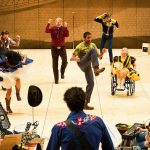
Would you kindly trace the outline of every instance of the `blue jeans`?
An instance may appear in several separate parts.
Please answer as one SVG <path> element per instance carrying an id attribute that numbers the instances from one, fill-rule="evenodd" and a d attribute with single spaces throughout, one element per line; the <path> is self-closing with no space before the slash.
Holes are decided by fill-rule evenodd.
<path id="1" fill-rule="evenodd" d="M 144 146 L 144 144 L 146 140 L 146 138 L 145 140 L 146 133 L 141 133 L 137 135 L 136 138 L 136 144 L 143 150 L 147 150 L 148 148 Z"/>
<path id="2" fill-rule="evenodd" d="M 103 49 L 107 40 L 108 44 L 108 46 L 109 58 L 111 64 L 113 61 L 113 56 L 112 49 L 112 45 L 113 35 L 110 35 L 108 36 L 103 33 L 102 36 L 102 38 L 100 44 L 100 50 L 102 53 L 102 49 Z"/>
<path id="3" fill-rule="evenodd" d="M 88 103 L 90 102 L 91 96 L 93 91 L 94 85 L 94 81 L 93 72 L 91 67 L 91 63 L 93 68 L 96 67 L 100 66 L 99 65 L 99 64 L 96 51 L 95 49 L 90 49 L 81 59 L 79 63 L 78 61 L 78 65 L 83 72 L 84 72 L 87 84 L 86 89 L 85 98 Z"/>
<path id="4" fill-rule="evenodd" d="M 2 63 L 6 62 L 6 56 L 4 55 L 0 55 L 0 64 L 2 64 Z"/>

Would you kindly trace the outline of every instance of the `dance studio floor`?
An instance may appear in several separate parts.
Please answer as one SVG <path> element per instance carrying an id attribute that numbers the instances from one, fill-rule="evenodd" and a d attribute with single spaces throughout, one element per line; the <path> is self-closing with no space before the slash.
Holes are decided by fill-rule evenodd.
<path id="1" fill-rule="evenodd" d="M 17 70 L 17 75 L 21 78 L 22 84 L 21 93 L 22 101 L 17 102 L 15 95 L 15 89 L 13 88 L 11 107 L 14 113 L 11 115 L 9 117 L 11 124 L 10 130 L 14 130 L 15 126 L 20 126 L 20 124 L 26 124 L 26 122 L 32 122 L 32 108 L 28 104 L 27 98 L 28 88 L 31 85 L 35 85 L 41 88 L 43 95 L 43 100 L 40 106 L 36 107 L 34 110 L 34 120 L 39 121 L 39 125 L 37 129 L 38 134 L 44 137 L 49 138 L 52 126 L 58 122 L 63 121 L 68 117 L 69 111 L 63 99 L 63 95 L 66 90 L 71 87 L 76 86 L 82 87 L 85 91 L 86 83 L 83 72 L 77 66 L 76 62 L 69 61 L 72 54 L 73 50 L 67 49 L 68 59 L 68 65 L 65 76 L 64 80 L 60 79 L 59 85 L 53 84 L 53 77 L 51 55 L 51 51 L 43 49 L 37 49 L 35 50 L 19 50 L 23 53 L 28 55 L 28 57 L 34 59 L 34 62 Z M 136 57 L 137 69 L 141 76 L 141 80 L 136 82 L 135 92 L 133 96 L 128 96 L 126 91 L 121 92 L 117 92 L 113 97 L 111 94 L 111 88 L 110 83 L 111 79 L 110 74 L 110 67 L 108 57 L 108 53 L 106 53 L 102 61 L 100 61 L 100 65 L 106 68 L 105 72 L 101 74 L 95 78 L 95 85 L 92 96 L 91 100 L 91 104 L 96 109 L 89 111 L 84 112 L 97 115 L 103 118 L 108 124 L 112 124 L 123 123 L 132 124 L 136 122 L 142 123 L 150 118 L 150 57 L 147 53 L 143 53 L 141 49 L 133 49 L 129 51 L 130 55 Z M 0 94 L 1 102 L 5 108 L 5 92 L 0 89 Z M 113 49 L 115 55 L 120 55 L 120 50 Z"/>

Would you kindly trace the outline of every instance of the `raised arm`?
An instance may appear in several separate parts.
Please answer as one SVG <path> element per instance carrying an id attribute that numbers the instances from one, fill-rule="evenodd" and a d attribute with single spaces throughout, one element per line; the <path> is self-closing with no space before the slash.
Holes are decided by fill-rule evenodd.
<path id="1" fill-rule="evenodd" d="M 96 17 L 94 21 L 101 23 L 102 23 L 104 18 L 106 14 L 107 13 L 105 13 L 101 15 Z"/>
<path id="2" fill-rule="evenodd" d="M 20 44 L 20 35 L 17 35 L 16 38 L 16 40 L 14 40 L 10 38 L 9 39 L 11 47 L 12 46 L 16 46 L 17 48 Z"/>
<path id="3" fill-rule="evenodd" d="M 118 28 L 119 28 L 119 24 L 118 23 L 115 19 L 111 19 L 111 20 L 113 24 L 114 25 Z"/>
<path id="4" fill-rule="evenodd" d="M 52 29 L 52 27 L 50 25 L 52 21 L 52 19 L 49 19 L 46 27 L 45 30 L 46 33 L 51 33 Z"/>
<path id="5" fill-rule="evenodd" d="M 69 37 L 69 31 L 67 27 L 67 22 L 64 22 L 64 35 L 65 37 Z"/>
<path id="6" fill-rule="evenodd" d="M 118 29 L 119 27 L 119 25 L 117 21 L 116 21 L 115 25 Z"/>

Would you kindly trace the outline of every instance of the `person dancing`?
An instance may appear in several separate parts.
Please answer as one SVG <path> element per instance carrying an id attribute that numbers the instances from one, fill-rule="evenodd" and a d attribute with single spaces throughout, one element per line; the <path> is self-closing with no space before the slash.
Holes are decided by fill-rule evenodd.
<path id="1" fill-rule="evenodd" d="M 92 69 L 93 66 L 93 70 L 96 77 L 97 76 L 106 69 L 104 68 L 99 68 L 99 64 L 98 59 L 99 55 L 99 51 L 94 43 L 90 42 L 92 41 L 92 36 L 90 32 L 85 32 L 83 35 L 84 41 L 77 45 L 73 54 L 71 58 L 72 61 L 76 61 L 81 70 L 84 72 L 87 83 L 86 89 L 86 93 L 84 109 L 89 110 L 91 110 L 95 108 L 87 105 L 90 103 L 91 96 L 94 86 L 94 81 Z M 91 66 L 92 63 L 92 68 Z"/>
<path id="2" fill-rule="evenodd" d="M 55 26 L 51 26 L 52 19 L 50 19 L 49 18 L 48 23 L 45 30 L 46 33 L 50 33 L 52 41 L 51 46 L 52 61 L 53 65 L 53 70 L 55 82 L 55 84 L 58 84 L 59 83 L 59 79 L 58 64 L 58 60 L 59 56 L 60 56 L 62 60 L 61 71 L 60 70 L 61 74 L 61 78 L 64 79 L 65 75 L 64 77 L 65 70 L 67 66 L 67 55 L 65 47 L 65 37 L 68 37 L 69 36 L 69 32 L 67 28 L 67 22 L 64 22 L 64 27 L 62 24 L 62 18 L 56 18 L 56 22 L 55 20 L 56 25 Z"/>
<path id="3" fill-rule="evenodd" d="M 102 51 L 105 45 L 106 41 L 108 42 L 108 48 L 109 56 L 110 64 L 112 64 L 113 60 L 113 56 L 112 47 L 113 37 L 114 29 L 115 27 L 119 28 L 119 25 L 117 21 L 113 19 L 109 18 L 112 16 L 110 14 L 106 13 L 103 14 L 95 18 L 95 21 L 101 23 L 102 25 L 103 31 L 101 40 L 100 45 L 101 59 L 103 56 L 104 52 Z"/>

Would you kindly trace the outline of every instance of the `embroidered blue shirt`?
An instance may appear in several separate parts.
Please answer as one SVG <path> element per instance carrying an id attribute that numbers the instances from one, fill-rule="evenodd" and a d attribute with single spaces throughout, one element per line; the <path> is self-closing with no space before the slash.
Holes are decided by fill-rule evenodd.
<path id="1" fill-rule="evenodd" d="M 93 150 L 97 150 L 99 149 L 99 145 L 101 142 L 102 146 L 102 150 L 114 150 L 114 147 L 111 139 L 107 129 L 102 119 L 96 116 L 88 115 L 86 114 L 82 111 L 78 112 L 71 112 L 67 119 L 68 120 L 72 122 L 73 124 L 77 125 L 80 130 L 93 148 Z M 60 146 L 62 150 L 84 150 L 84 149 L 80 144 L 77 138 L 67 126 L 65 122 L 60 122 L 53 127 L 52 132 L 47 148 L 47 150 L 59 150 Z"/>

